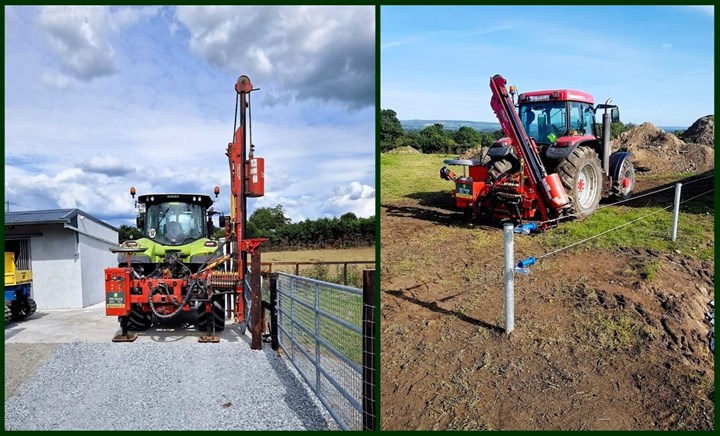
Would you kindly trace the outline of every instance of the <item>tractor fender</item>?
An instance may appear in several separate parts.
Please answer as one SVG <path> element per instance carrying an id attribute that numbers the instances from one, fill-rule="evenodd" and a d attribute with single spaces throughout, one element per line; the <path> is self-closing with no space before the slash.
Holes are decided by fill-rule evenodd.
<path id="1" fill-rule="evenodd" d="M 609 173 L 613 181 L 619 180 L 620 172 L 624 162 L 630 158 L 631 152 L 619 151 L 610 155 L 609 162 Z"/>
<path id="2" fill-rule="evenodd" d="M 508 145 L 495 145 L 489 149 L 487 155 L 493 158 L 501 158 L 506 156 L 512 151 L 512 146 Z"/>

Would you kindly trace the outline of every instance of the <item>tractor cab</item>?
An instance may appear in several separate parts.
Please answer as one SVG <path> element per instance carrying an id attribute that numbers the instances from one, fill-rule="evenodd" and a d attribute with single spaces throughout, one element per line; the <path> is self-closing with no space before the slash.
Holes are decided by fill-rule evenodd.
<path id="1" fill-rule="evenodd" d="M 580 91 L 564 89 L 562 90 L 538 91 L 520 94 L 518 100 L 519 115 L 524 128 L 528 135 L 533 138 L 538 145 L 546 146 L 557 143 L 564 144 L 571 141 L 576 143 L 580 139 L 586 140 L 591 139 L 596 140 L 599 132 L 596 132 L 594 99 L 591 95 Z M 619 112 L 617 107 L 613 107 L 612 116 L 614 122 L 619 121 Z"/>
<path id="2" fill-rule="evenodd" d="M 158 195 L 144 195 L 139 197 L 137 205 L 138 216 L 137 225 L 145 237 L 159 244 L 166 246 L 177 246 L 187 244 L 212 235 L 212 226 L 208 211 L 213 203 L 211 197 L 204 195 L 174 194 L 162 194 Z"/>

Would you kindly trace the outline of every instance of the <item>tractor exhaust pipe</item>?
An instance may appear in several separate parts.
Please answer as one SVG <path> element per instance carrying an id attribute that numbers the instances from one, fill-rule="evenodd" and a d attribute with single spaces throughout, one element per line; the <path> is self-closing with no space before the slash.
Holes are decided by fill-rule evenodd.
<path id="1" fill-rule="evenodd" d="M 603 117 L 602 126 L 603 130 L 602 141 L 602 166 L 604 171 L 606 175 L 609 175 L 610 144 L 612 118 L 610 113 L 608 113 L 608 109 L 607 105 L 609 105 L 613 98 L 608 98 L 605 104 L 606 106 L 604 110 Z"/>

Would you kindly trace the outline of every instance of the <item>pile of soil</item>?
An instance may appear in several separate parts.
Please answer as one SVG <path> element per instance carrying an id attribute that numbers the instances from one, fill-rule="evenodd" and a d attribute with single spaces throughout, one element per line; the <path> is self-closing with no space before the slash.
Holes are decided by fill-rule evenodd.
<path id="1" fill-rule="evenodd" d="M 488 149 L 487 147 L 478 147 L 472 148 L 467 150 L 459 156 L 459 159 L 482 160 L 482 158 L 486 157 Z"/>
<path id="2" fill-rule="evenodd" d="M 666 173 L 702 172 L 713 168 L 714 156 L 714 149 L 710 146 L 703 144 L 685 142 L 674 135 L 657 128 L 652 123 L 646 122 L 621 134 L 614 142 L 614 148 L 631 152 L 633 156 L 632 160 L 635 164 L 636 170 L 641 172 Z"/>
<path id="3" fill-rule="evenodd" d="M 705 144 L 714 147 L 714 115 L 707 115 L 694 122 L 682 135 L 682 139 L 687 142 L 692 143 Z"/>
<path id="4" fill-rule="evenodd" d="M 387 152 L 387 154 L 421 154 L 421 152 L 414 148 L 409 146 L 401 146 Z"/>

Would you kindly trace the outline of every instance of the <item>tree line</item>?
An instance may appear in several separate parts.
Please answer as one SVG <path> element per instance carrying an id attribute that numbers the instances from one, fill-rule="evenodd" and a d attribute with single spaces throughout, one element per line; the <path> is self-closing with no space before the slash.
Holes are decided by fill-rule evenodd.
<path id="1" fill-rule="evenodd" d="M 330 218 L 310 219 L 294 223 L 286 216 L 283 205 L 279 204 L 272 208 L 260 208 L 255 210 L 247 220 L 246 237 L 251 238 L 269 238 L 263 246 L 264 250 L 322 249 L 331 248 L 347 248 L 373 246 L 375 242 L 375 217 L 360 218 L 351 212 L 346 213 L 339 217 Z M 119 229 L 119 239 L 121 243 L 129 239 L 138 239 L 143 237 L 142 233 L 136 227 L 122 224 Z M 213 236 L 217 239 L 224 237 L 224 229 L 216 229 Z"/>
<path id="2" fill-rule="evenodd" d="M 490 131 L 480 131 L 468 126 L 462 126 L 456 130 L 447 130 L 440 122 L 428 126 L 419 131 L 403 129 L 395 111 L 391 109 L 381 109 L 380 134 L 381 152 L 387 152 L 399 147 L 409 146 L 424 153 L 462 154 L 469 149 L 481 147 L 489 147 L 504 135 L 502 130 Z M 619 122 L 611 124 L 611 138 L 615 139 L 618 135 L 636 126 L 631 123 L 626 124 Z M 602 133 L 602 125 L 598 123 L 595 127 L 599 137 Z"/>

